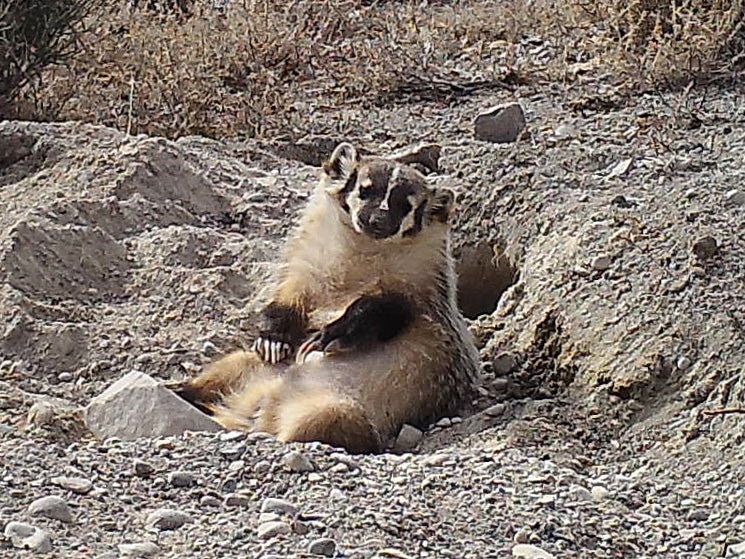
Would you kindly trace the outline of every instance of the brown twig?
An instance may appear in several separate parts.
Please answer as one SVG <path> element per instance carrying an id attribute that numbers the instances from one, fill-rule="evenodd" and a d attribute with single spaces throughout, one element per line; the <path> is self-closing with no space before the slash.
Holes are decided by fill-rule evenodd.
<path id="1" fill-rule="evenodd" d="M 721 408 L 717 409 L 704 410 L 702 413 L 708 416 L 713 416 L 731 414 L 745 414 L 745 408 Z"/>

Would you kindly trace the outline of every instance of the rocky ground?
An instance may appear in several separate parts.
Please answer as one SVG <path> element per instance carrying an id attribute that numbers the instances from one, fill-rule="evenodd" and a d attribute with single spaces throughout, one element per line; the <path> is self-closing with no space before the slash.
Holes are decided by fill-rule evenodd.
<path id="1" fill-rule="evenodd" d="M 346 109 L 314 116 L 318 135 L 303 142 L 225 143 L 192 136 L 173 142 L 79 124 L 0 123 L 0 519 L 5 530 L 0 556 L 19 557 L 23 544 L 58 557 L 515 557 L 745 557 L 744 423 L 745 397 L 745 91 L 729 89 L 624 97 L 610 89 L 582 95 L 558 87 L 516 91 L 527 117 L 528 134 L 515 144 L 486 143 L 473 138 L 473 116 L 509 96 L 504 93 L 471 97 L 450 105 L 420 103 L 391 109 Z M 350 137 L 367 150 L 383 153 L 422 141 L 442 144 L 441 170 L 431 176 L 458 189 L 460 202 L 454 239 L 460 262 L 462 301 L 483 352 L 485 379 L 478 414 L 435 425 L 413 453 L 352 457 L 321 445 L 280 445 L 264 438 L 224 432 L 131 442 L 94 440 L 81 424 L 76 410 L 129 370 L 140 370 L 162 380 L 184 379 L 220 352 L 250 344 L 260 286 L 271 273 L 277 251 L 314 184 L 318 159 L 338 139 Z"/>

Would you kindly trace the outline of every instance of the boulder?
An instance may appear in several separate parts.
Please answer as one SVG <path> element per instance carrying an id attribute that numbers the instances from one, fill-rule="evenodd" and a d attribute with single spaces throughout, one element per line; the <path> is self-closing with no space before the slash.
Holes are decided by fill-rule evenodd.
<path id="1" fill-rule="evenodd" d="M 143 437 L 155 437 L 179 435 L 186 431 L 216 431 L 223 428 L 208 416 L 144 373 L 133 371 L 114 383 L 101 394 L 92 400 L 84 410 L 85 420 L 89 429 L 99 438 L 116 437 L 123 440 L 131 440 Z"/>
<path id="2" fill-rule="evenodd" d="M 483 112 L 476 117 L 474 125 L 474 131 L 476 139 L 496 143 L 510 143 L 516 141 L 526 127 L 526 119 L 520 103 L 514 103 L 505 104 L 495 106 Z"/>

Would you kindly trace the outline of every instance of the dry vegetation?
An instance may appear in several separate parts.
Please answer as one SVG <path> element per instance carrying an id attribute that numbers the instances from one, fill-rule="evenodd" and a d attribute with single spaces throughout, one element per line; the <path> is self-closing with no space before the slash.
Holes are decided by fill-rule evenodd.
<path id="1" fill-rule="evenodd" d="M 445 101 L 482 89 L 552 81 L 577 82 L 603 74 L 622 87 L 658 87 L 731 76 L 745 67 L 745 0 L 576 0 L 568 1 L 532 0 L 469 0 L 430 2 L 423 8 L 421 1 L 301 0 L 280 3 L 273 0 L 243 0 L 219 9 L 196 3 L 188 15 L 164 8 L 131 10 L 120 0 L 89 20 L 81 36 L 82 48 L 63 65 L 49 65 L 39 79 L 24 87 L 14 106 L 14 116 L 37 119 L 78 119 L 111 125 L 130 132 L 175 136 L 198 134 L 214 136 L 297 134 L 307 128 L 313 112 L 344 103 L 359 105 L 400 102 L 415 98 Z"/>

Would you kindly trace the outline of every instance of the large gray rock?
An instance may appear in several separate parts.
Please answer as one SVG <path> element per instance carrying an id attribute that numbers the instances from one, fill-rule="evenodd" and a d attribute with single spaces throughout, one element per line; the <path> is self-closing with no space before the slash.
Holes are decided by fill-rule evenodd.
<path id="1" fill-rule="evenodd" d="M 474 125 L 474 129 L 475 137 L 480 140 L 497 143 L 508 143 L 516 141 L 522 132 L 526 127 L 526 119 L 522 108 L 519 103 L 510 103 L 495 106 L 483 112 L 476 117 Z"/>
<path id="2" fill-rule="evenodd" d="M 142 437 L 176 436 L 186 431 L 216 431 L 222 429 L 219 424 L 146 374 L 134 371 L 114 383 L 100 395 L 93 399 L 85 409 L 85 419 L 89 429 L 99 438 L 116 437 L 123 440 L 131 440 Z"/>

